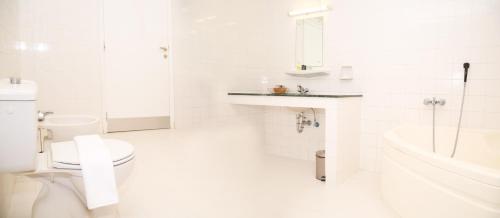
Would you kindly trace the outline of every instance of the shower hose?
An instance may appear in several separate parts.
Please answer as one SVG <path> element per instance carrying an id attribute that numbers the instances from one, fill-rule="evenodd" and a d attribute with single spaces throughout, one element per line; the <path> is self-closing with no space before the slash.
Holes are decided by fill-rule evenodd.
<path id="1" fill-rule="evenodd" d="M 452 158 L 455 156 L 458 143 L 458 141 L 460 133 L 462 120 L 464 104 L 465 100 L 466 88 L 467 87 L 466 84 L 468 83 L 464 82 L 464 84 L 462 98 L 460 110 L 458 125 L 455 139 L 454 144 L 453 153 L 452 151 L 451 158 Z"/>
<path id="2" fill-rule="evenodd" d="M 458 143 L 461 127 L 463 114 L 465 98 L 466 94 L 468 71 L 470 67 L 470 63 L 465 63 L 463 64 L 464 70 L 464 79 L 463 90 L 460 109 L 456 135 L 454 142 L 454 145 L 453 150 L 451 154 L 451 158 L 454 158 L 455 155 L 457 150 Z M 433 102 L 433 138 L 432 136 L 433 144 L 433 150 L 434 154 L 436 152 L 435 137 L 435 105 Z"/>

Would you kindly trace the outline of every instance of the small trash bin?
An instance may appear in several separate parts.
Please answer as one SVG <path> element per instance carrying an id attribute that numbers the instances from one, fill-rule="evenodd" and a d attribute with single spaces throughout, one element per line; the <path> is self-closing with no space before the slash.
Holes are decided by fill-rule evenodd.
<path id="1" fill-rule="evenodd" d="M 321 180 L 319 181 L 324 181 L 326 180 L 325 171 L 325 150 L 320 150 L 316 152 L 316 179 Z"/>

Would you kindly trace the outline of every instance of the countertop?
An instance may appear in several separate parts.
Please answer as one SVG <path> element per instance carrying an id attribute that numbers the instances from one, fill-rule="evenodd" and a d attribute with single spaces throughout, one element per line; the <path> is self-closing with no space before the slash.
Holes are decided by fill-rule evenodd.
<path id="1" fill-rule="evenodd" d="M 310 94 L 303 94 L 295 93 L 277 94 L 267 93 L 247 92 L 229 92 L 228 95 L 233 96 L 273 96 L 294 97 L 310 97 L 331 98 L 344 98 L 359 97 L 363 97 L 363 95 L 361 94 Z"/>

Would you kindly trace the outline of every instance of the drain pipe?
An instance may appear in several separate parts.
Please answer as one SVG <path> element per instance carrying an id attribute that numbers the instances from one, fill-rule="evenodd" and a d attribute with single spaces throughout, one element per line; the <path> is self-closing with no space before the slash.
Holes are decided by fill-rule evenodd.
<path id="1" fill-rule="evenodd" d="M 305 125 L 309 126 L 313 125 L 313 127 L 318 128 L 320 125 L 321 124 L 317 121 L 316 114 L 315 110 L 312 108 L 310 109 L 313 111 L 314 121 L 308 120 L 307 119 L 303 112 L 301 112 L 296 115 L 296 129 L 298 133 L 302 133 Z"/>

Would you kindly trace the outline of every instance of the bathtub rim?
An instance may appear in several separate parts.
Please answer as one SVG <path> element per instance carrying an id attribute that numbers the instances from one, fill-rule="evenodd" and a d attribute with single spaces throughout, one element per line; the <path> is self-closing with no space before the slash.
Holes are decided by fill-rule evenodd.
<path id="1" fill-rule="evenodd" d="M 450 172 L 476 181 L 482 183 L 497 187 L 500 187 L 500 170 L 495 169 L 464 161 L 454 159 L 427 151 L 418 147 L 399 136 L 395 131 L 411 127 L 409 126 L 401 126 L 384 133 L 384 138 L 392 143 L 385 143 L 393 148 L 403 153 L 414 157 L 431 165 Z"/>

